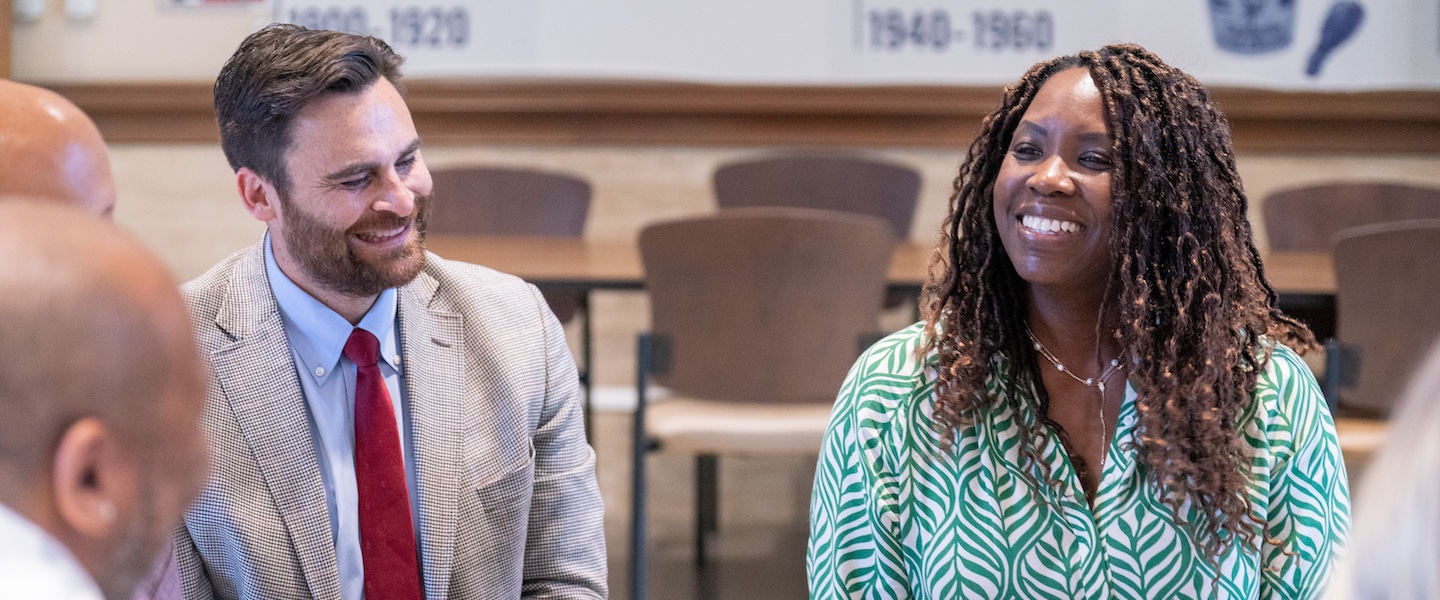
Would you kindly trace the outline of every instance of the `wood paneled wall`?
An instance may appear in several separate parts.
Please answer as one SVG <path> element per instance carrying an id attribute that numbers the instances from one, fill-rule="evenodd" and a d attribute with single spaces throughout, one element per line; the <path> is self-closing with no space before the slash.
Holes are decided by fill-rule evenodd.
<path id="1" fill-rule="evenodd" d="M 429 143 L 466 144 L 757 146 L 837 145 L 875 147 L 965 147 L 985 114 L 999 103 L 999 87 L 902 86 L 763 86 L 649 82 L 523 81 L 454 81 L 414 80 L 407 83 L 407 99 L 421 133 Z M 1440 92 L 1395 91 L 1351 93 L 1284 92 L 1247 89 L 1215 89 L 1214 98 L 1231 122 L 1237 149 L 1251 152 L 1408 154 L 1440 152 Z M 49 86 L 70 98 L 94 118 L 110 142 L 212 142 L 218 140 L 209 83 L 70 84 Z"/>

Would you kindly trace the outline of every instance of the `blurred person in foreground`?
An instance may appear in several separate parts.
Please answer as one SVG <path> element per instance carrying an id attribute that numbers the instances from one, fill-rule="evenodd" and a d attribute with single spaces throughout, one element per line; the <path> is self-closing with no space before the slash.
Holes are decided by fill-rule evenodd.
<path id="1" fill-rule="evenodd" d="M 1367 468 L 1356 497 L 1355 530 L 1328 597 L 1334 600 L 1427 600 L 1440 598 L 1440 343 L 1436 344 L 1418 369 L 1391 416 L 1386 441 Z"/>
<path id="2" fill-rule="evenodd" d="M 1000 108 L 988 115 L 959 172 L 924 302 L 926 320 L 880 341 L 858 360 L 839 395 L 819 463 L 813 497 L 808 565 L 812 598 L 1310 598 L 1321 592 L 1348 527 L 1346 478 L 1334 428 L 1317 384 L 1294 350 L 1315 345 L 1306 327 L 1280 313 L 1256 251 L 1226 122 L 1199 82 L 1136 45 L 1115 45 L 1037 64 L 1005 92 Z"/>
<path id="3" fill-rule="evenodd" d="M 204 421 L 215 450 L 215 471 L 176 539 L 180 577 L 187 598 L 410 600 L 430 598 L 606 597 L 606 558 L 594 456 L 584 437 L 578 377 L 561 328 L 537 290 L 515 277 L 431 255 L 423 248 L 432 186 L 414 123 L 398 87 L 401 58 L 380 39 L 275 24 L 246 37 L 217 77 L 215 99 L 224 153 L 234 169 L 241 201 L 251 215 L 267 224 L 268 234 L 184 286 L 200 344 L 214 371 Z"/>
<path id="4" fill-rule="evenodd" d="M 0 196 L 17 196 L 68 203 L 107 219 L 112 216 L 116 199 L 116 190 L 104 141 L 94 123 L 70 101 L 51 91 L 33 86 L 0 79 Z"/>
<path id="5" fill-rule="evenodd" d="M 51 206 L 26 198 L 5 198 L 0 208 L 0 320 L 0 472 L 0 598 L 77 600 L 101 598 L 129 600 L 204 480 L 207 454 L 198 424 L 206 382 L 182 301 L 165 267 L 115 227 L 72 208 Z"/>

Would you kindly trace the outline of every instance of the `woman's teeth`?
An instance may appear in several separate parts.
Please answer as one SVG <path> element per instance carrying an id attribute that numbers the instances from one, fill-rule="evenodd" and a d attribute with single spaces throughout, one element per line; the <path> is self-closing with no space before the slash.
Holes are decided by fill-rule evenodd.
<path id="1" fill-rule="evenodd" d="M 1078 223 L 1027 215 L 1021 218 L 1022 224 L 1026 228 L 1047 233 L 1076 233 L 1083 229 L 1082 225 Z"/>

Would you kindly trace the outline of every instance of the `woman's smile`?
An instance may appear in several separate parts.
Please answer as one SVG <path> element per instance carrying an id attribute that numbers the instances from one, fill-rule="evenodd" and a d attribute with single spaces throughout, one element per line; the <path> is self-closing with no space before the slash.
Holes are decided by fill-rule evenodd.
<path id="1" fill-rule="evenodd" d="M 1020 216 L 1021 225 L 1029 232 L 1042 235 L 1058 235 L 1078 233 L 1084 229 L 1083 225 L 1074 221 L 1051 219 L 1044 217 L 1029 215 Z"/>
<path id="2" fill-rule="evenodd" d="M 1017 273 L 1032 285 L 1099 290 L 1110 272 L 1112 142 L 1099 93 L 1087 69 L 1070 69 L 1053 75 L 1037 93 L 1014 132 L 993 189 L 994 217 L 1000 238 Z"/>

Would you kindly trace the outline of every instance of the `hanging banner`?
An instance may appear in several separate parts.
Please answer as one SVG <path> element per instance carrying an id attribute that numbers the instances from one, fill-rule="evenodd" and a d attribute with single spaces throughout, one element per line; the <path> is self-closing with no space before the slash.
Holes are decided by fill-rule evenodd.
<path id="1" fill-rule="evenodd" d="M 1114 5 L 1070 2 L 1009 2 L 1002 0 L 936 2 L 925 0 L 848 0 L 848 6 L 834 5 L 831 47 L 833 73 L 848 79 L 895 83 L 952 83 L 960 81 L 1008 82 L 1013 80 L 1033 64 L 1053 56 L 1087 48 L 1094 48 L 1119 37 Z"/>
<path id="2" fill-rule="evenodd" d="M 787 0 L 729 0 L 713 2 L 678 0 L 275 0 L 276 20 L 377 35 L 408 57 L 407 73 L 432 77 L 546 77 L 686 80 L 725 83 L 814 84 L 926 84 L 995 85 L 1011 82 L 1031 65 L 1046 58 L 1121 41 L 1140 43 L 1209 84 L 1308 90 L 1385 89 L 1440 89 L 1440 3 L 1435 0 L 1175 0 L 1159 4 L 1146 0 Z"/>
<path id="3" fill-rule="evenodd" d="M 223 8 L 268 8 L 271 0 L 160 0 L 161 9 L 200 9 Z"/>
<path id="4" fill-rule="evenodd" d="M 534 61 L 533 45 L 536 37 L 533 2 L 494 0 L 276 0 L 275 20 L 318 29 L 328 29 L 375 36 L 385 40 L 406 58 L 405 72 L 411 76 L 463 76 L 525 71 Z"/>

